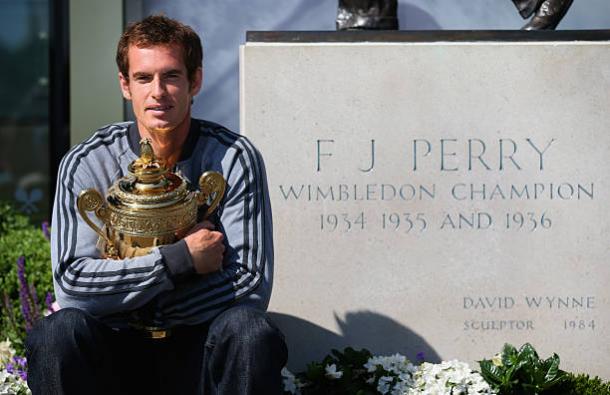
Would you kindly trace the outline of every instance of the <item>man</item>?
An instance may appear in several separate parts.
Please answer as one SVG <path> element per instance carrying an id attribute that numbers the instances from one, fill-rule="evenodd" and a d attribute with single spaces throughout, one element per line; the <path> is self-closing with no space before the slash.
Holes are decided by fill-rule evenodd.
<path id="1" fill-rule="evenodd" d="M 271 217 L 264 166 L 261 157 L 248 140 L 216 124 L 190 118 L 191 102 L 202 86 L 202 49 L 198 35 L 187 26 L 163 16 L 151 16 L 126 28 L 119 42 L 117 53 L 120 86 L 124 97 L 132 102 L 136 122 L 111 124 L 97 131 L 90 139 L 75 147 L 64 157 L 60 166 L 53 216 L 52 259 L 56 295 L 62 310 L 44 319 L 28 336 L 29 384 L 34 394 L 272 394 L 281 392 L 280 370 L 286 361 L 286 347 L 281 334 L 264 314 L 271 292 L 273 256 Z M 216 223 L 205 221 L 195 226 L 185 238 L 173 244 L 155 249 L 148 255 L 122 260 L 102 259 L 96 248 L 97 236 L 76 213 L 76 198 L 81 191 L 90 187 L 105 192 L 113 182 L 127 173 L 127 166 L 139 156 L 139 140 L 149 138 L 157 157 L 193 182 L 206 170 L 220 171 L 227 181 L 227 190 L 219 209 Z M 128 324 L 134 312 L 146 315 L 158 326 L 171 328 L 171 336 L 165 339 L 149 339 Z"/>

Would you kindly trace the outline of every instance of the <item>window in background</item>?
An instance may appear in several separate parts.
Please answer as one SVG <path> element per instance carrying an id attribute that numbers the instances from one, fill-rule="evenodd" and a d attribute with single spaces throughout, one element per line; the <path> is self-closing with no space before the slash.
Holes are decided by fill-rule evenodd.
<path id="1" fill-rule="evenodd" d="M 52 122 L 64 113 L 68 101 L 54 103 L 52 115 L 49 110 L 51 97 L 55 99 L 57 95 L 50 96 L 53 79 L 51 75 L 50 49 L 58 50 L 58 46 L 53 44 L 51 30 L 51 18 L 57 13 L 50 7 L 61 8 L 64 1 L 35 0 L 25 1 L 0 0 L 0 200 L 13 202 L 17 209 L 30 216 L 36 224 L 49 219 L 51 202 L 54 190 L 55 174 L 60 155 L 67 149 L 66 136 L 52 138 L 51 127 Z M 67 13 L 64 13 L 62 23 L 67 23 Z M 61 76 L 59 83 L 63 84 Z"/>
<path id="2" fill-rule="evenodd" d="M 48 1 L 11 1 L 1 0 L 0 5 L 0 85 L 3 91 L 0 97 L 0 199 L 5 200 L 12 200 L 20 211 L 31 215 L 36 222 L 47 218 L 49 209 L 49 84 L 49 18 Z"/>

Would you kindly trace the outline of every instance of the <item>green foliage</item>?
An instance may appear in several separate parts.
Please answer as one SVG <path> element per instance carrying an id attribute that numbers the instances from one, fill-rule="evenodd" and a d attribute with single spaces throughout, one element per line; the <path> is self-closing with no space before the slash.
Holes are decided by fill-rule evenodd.
<path id="1" fill-rule="evenodd" d="M 499 359 L 485 360 L 480 361 L 481 374 L 491 387 L 504 395 L 534 395 L 545 393 L 565 380 L 566 373 L 559 369 L 560 357 L 556 354 L 545 360 L 540 359 L 533 346 L 527 343 L 518 350 L 510 344 L 505 345 Z"/>
<path id="2" fill-rule="evenodd" d="M 363 366 L 372 355 L 368 350 L 358 350 L 348 347 L 341 352 L 335 349 L 320 362 L 313 362 L 307 365 L 306 371 L 297 375 L 297 378 L 302 382 L 306 382 L 307 386 L 301 389 L 301 393 L 305 395 L 341 395 L 345 394 L 366 395 L 376 394 L 375 387 L 365 381 L 367 377 L 366 372 Z M 333 364 L 337 365 L 337 369 L 343 372 L 342 378 L 337 379 L 332 379 L 327 377 L 325 367 Z"/>
<path id="3" fill-rule="evenodd" d="M 13 230 L 24 229 L 29 226 L 29 222 L 27 217 L 16 212 L 12 205 L 6 202 L 0 202 L 0 237 L 8 232 Z"/>
<path id="4" fill-rule="evenodd" d="M 610 382 L 604 382 L 598 377 L 592 378 L 588 375 L 584 374 L 577 374 L 568 373 L 565 380 L 559 385 L 551 391 L 550 390 L 549 395 L 610 395 Z"/>
<path id="5" fill-rule="evenodd" d="M 30 224 L 28 218 L 15 212 L 7 203 L 0 203 L 0 340 L 10 339 L 18 354 L 23 355 L 23 341 L 25 337 L 24 319 L 20 305 L 17 261 L 20 256 L 25 257 L 25 273 L 28 284 L 32 284 L 38 297 L 38 302 L 35 308 L 42 312 L 44 308 L 45 295 L 53 290 L 49 242 L 44 235 L 41 229 Z M 7 310 L 6 299 L 8 299 L 11 309 Z"/>

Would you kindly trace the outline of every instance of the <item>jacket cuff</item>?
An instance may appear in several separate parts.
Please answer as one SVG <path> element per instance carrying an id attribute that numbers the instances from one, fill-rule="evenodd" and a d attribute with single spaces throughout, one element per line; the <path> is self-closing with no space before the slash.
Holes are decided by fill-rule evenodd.
<path id="1" fill-rule="evenodd" d="M 175 279 L 184 275 L 194 273 L 194 267 L 191 256 L 185 241 L 181 240 L 172 244 L 159 247 L 159 250 L 171 277 Z"/>

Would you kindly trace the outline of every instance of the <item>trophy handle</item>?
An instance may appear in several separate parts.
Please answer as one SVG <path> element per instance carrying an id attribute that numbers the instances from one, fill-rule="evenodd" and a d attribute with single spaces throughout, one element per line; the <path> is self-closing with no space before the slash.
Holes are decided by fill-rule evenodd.
<path id="1" fill-rule="evenodd" d="M 198 202 L 200 206 L 204 204 L 208 206 L 203 218 L 205 219 L 215 211 L 224 195 L 226 184 L 226 182 L 220 173 L 213 171 L 208 171 L 203 173 L 199 180 L 200 192 L 198 196 Z"/>
<path id="2" fill-rule="evenodd" d="M 87 211 L 95 211 L 96 216 L 100 219 L 108 226 L 108 212 L 102 196 L 97 190 L 93 189 L 82 190 L 77 199 L 77 207 L 81 216 L 84 220 L 106 243 L 109 247 L 113 244 L 108 237 L 88 216 Z"/>

